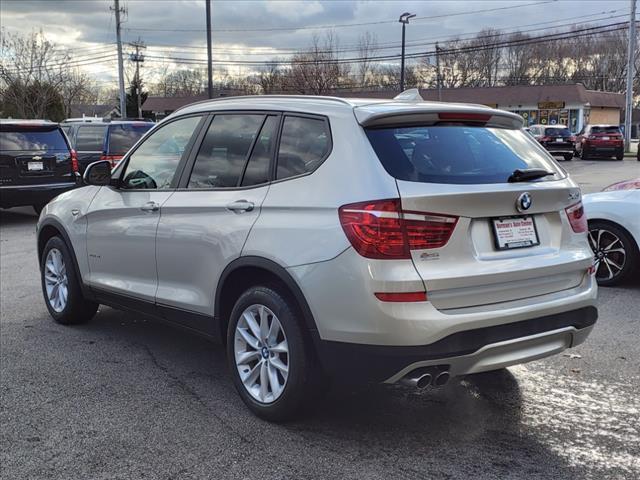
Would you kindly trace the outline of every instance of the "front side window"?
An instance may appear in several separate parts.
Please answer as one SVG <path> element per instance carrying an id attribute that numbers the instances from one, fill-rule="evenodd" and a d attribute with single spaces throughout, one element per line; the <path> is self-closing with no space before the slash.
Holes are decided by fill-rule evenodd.
<path id="1" fill-rule="evenodd" d="M 98 125 L 84 125 L 79 127 L 76 136 L 75 147 L 77 151 L 93 151 L 95 152 L 103 150 L 104 140 L 104 135 L 107 127 Z"/>
<path id="2" fill-rule="evenodd" d="M 331 148 L 331 142 L 328 124 L 325 120 L 303 117 L 287 116 L 284 121 L 278 154 L 276 179 L 282 179 L 310 172 L 316 169 L 325 159 Z"/>
<path id="3" fill-rule="evenodd" d="M 375 128 L 366 129 L 366 133 L 373 148 L 384 167 L 390 175 L 400 180 L 429 183 L 472 184 L 506 183 L 510 175 L 517 169 L 539 168 L 556 173 L 539 181 L 555 180 L 562 177 L 561 171 L 529 135 L 520 130 L 473 126 L 423 126 L 425 127 Z"/>
<path id="4" fill-rule="evenodd" d="M 149 136 L 131 155 L 125 170 L 121 184 L 122 189 L 165 189 L 170 187 L 180 162 L 201 118 L 199 115 L 176 120 L 161 127 Z"/>
<path id="5" fill-rule="evenodd" d="M 215 188 L 238 187 L 248 155 L 265 119 L 265 115 L 251 114 L 221 114 L 215 116 L 209 127 L 196 158 L 189 182 L 188 188 Z"/>

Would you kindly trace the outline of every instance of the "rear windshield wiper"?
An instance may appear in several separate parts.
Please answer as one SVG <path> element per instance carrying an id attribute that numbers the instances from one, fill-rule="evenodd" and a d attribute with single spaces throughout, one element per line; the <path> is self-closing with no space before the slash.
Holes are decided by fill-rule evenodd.
<path id="1" fill-rule="evenodd" d="M 516 182 L 523 182 L 540 178 L 551 175 L 555 175 L 555 173 L 543 169 L 535 168 L 529 169 L 516 169 L 509 177 L 507 181 L 511 183 Z"/>

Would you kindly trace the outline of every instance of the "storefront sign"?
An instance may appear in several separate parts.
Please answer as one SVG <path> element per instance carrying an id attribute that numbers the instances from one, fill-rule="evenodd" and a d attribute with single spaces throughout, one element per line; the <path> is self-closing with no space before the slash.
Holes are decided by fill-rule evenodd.
<path id="1" fill-rule="evenodd" d="M 538 102 L 538 109 L 563 109 L 565 106 L 565 102 L 560 102 L 548 101 L 546 102 Z"/>

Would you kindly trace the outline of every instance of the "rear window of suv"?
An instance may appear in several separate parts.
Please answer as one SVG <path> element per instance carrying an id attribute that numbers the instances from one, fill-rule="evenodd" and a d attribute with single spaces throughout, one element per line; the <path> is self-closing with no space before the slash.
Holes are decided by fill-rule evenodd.
<path id="1" fill-rule="evenodd" d="M 616 126 L 594 126 L 592 127 L 591 128 L 591 133 L 594 134 L 601 134 L 605 133 L 610 134 L 620 134 L 621 132 L 620 128 Z"/>
<path id="2" fill-rule="evenodd" d="M 529 135 L 520 130 L 456 125 L 456 126 L 395 127 L 366 129 L 367 136 L 378 157 L 389 174 L 400 180 L 430 183 L 463 184 L 477 184 L 506 183 L 509 176 L 517 169 L 540 168 L 557 173 L 538 181 L 546 181 L 560 178 L 561 173 L 552 160 Z"/>
<path id="3" fill-rule="evenodd" d="M 56 127 L 52 128 L 39 129 L 30 127 L 0 126 L 0 150 L 9 151 L 20 151 L 63 150 L 68 151 L 68 147 L 60 129 Z"/>
<path id="4" fill-rule="evenodd" d="M 567 128 L 563 128 L 551 127 L 545 129 L 545 134 L 546 136 L 555 137 L 569 137 L 572 135 L 569 129 Z"/>
<path id="5" fill-rule="evenodd" d="M 146 124 L 133 124 L 111 125 L 109 128 L 108 151 L 108 155 L 125 155 L 130 148 L 154 125 L 150 123 Z"/>

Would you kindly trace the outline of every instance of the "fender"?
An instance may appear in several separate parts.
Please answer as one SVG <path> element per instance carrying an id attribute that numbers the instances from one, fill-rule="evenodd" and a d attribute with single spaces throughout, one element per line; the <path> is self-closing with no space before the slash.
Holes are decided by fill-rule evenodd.
<path id="1" fill-rule="evenodd" d="M 76 276 L 79 280 L 83 296 L 87 299 L 94 300 L 95 298 L 93 293 L 89 287 L 85 285 L 78 264 L 75 251 L 72 243 L 64 227 L 58 220 L 49 217 L 44 219 L 41 224 L 38 225 L 37 234 L 37 241 L 39 246 L 42 231 L 46 226 L 50 226 L 56 229 L 60 234 L 70 253 L 73 266 Z M 41 251 L 39 247 L 37 251 L 38 255 L 38 261 L 40 270 L 42 266 Z"/>
<path id="2" fill-rule="evenodd" d="M 255 267 L 263 269 L 273 274 L 281 280 L 294 296 L 302 311 L 305 325 L 310 332 L 317 332 L 317 327 L 311 311 L 303 293 L 297 283 L 286 269 L 273 261 L 263 257 L 253 256 L 244 256 L 236 259 L 228 264 L 221 274 L 216 290 L 215 297 L 214 315 L 216 319 L 221 320 L 221 312 L 220 310 L 222 289 L 229 275 L 240 268 L 247 267 Z"/>

